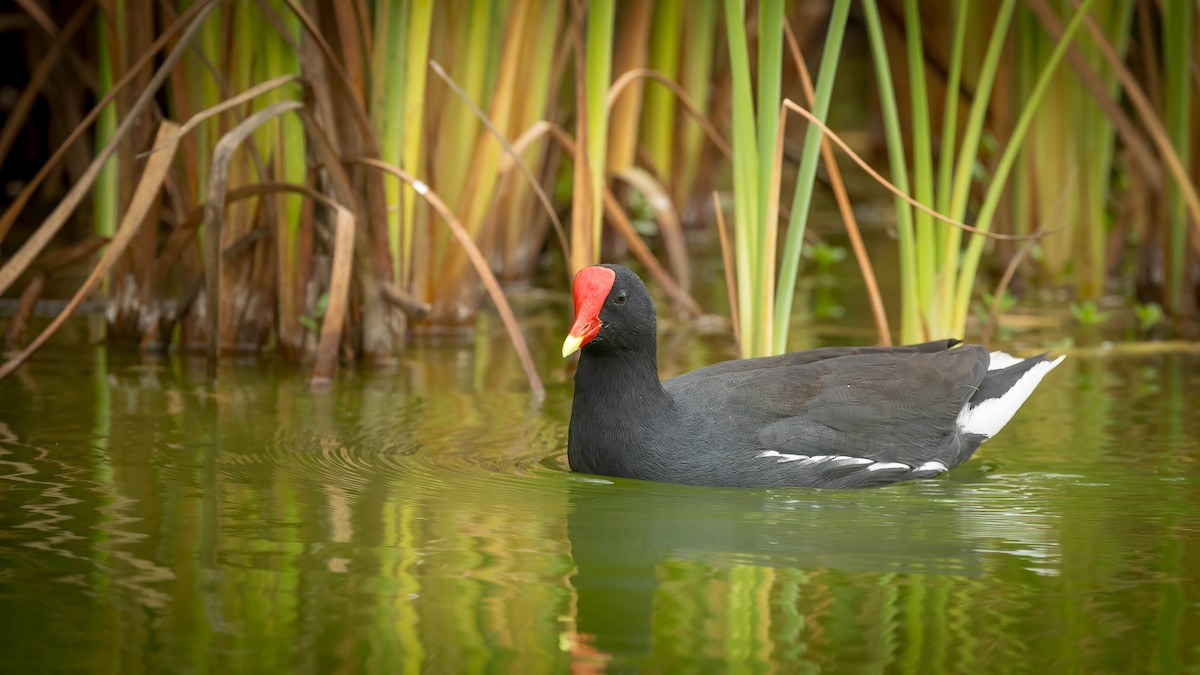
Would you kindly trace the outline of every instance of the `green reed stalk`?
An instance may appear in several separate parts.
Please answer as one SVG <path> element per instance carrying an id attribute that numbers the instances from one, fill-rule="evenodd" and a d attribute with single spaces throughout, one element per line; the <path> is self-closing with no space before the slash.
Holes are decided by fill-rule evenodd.
<path id="1" fill-rule="evenodd" d="M 1034 195 L 1040 173 L 1036 154 L 1039 129 L 1035 128 L 1026 142 L 1031 146 L 1023 157 L 1012 187 L 1012 203 L 1015 216 L 1013 229 L 1016 234 L 1028 235 L 1037 217 L 1028 214 L 1034 214 Z M 1014 52 L 1012 72 L 1012 87 L 1015 101 L 1023 101 L 1027 92 L 1036 80 L 1038 44 L 1038 27 L 1036 17 L 1027 12 L 1015 18 L 1017 37 Z M 1018 108 L 1020 104 L 1014 103 L 1013 108 Z"/>
<path id="2" fill-rule="evenodd" d="M 724 6 L 727 29 L 732 87 L 732 137 L 735 223 L 734 231 L 739 313 L 738 318 L 742 357 L 759 356 L 757 334 L 758 319 L 763 313 L 764 300 L 752 293 L 751 277 L 752 269 L 759 265 L 758 251 L 752 244 L 755 240 L 754 231 L 759 227 L 758 180 L 759 152 L 756 144 L 754 103 L 742 4 L 737 0 L 724 0 Z"/>
<path id="3" fill-rule="evenodd" d="M 433 5 L 433 0 L 413 0 L 405 39 L 406 49 L 403 85 L 403 122 L 402 163 L 398 166 L 417 175 L 423 175 L 422 160 L 426 135 L 424 128 L 424 113 L 426 106 L 426 90 Z M 398 258 L 393 252 L 393 264 L 399 268 L 394 277 L 398 283 L 404 282 L 403 273 L 411 276 L 417 195 L 406 186 L 401 186 L 402 211 L 401 228 L 401 244 Z M 385 181 L 386 185 L 399 181 Z"/>
<path id="4" fill-rule="evenodd" d="M 297 242 L 300 230 L 304 198 L 296 193 L 273 198 L 284 207 L 276 216 L 276 283 L 277 329 L 279 340 L 284 351 L 296 355 L 302 350 L 304 331 L 300 319 L 303 309 L 303 284 L 297 264 Z M 263 126 L 270 131 L 271 145 L 275 152 L 269 163 L 276 181 L 301 185 L 305 184 L 308 170 L 305 148 L 306 137 L 303 122 L 294 115 L 283 115 Z M 261 37 L 257 81 L 263 81 L 285 73 L 300 74 L 299 56 L 282 36 L 274 31 L 269 31 Z M 269 4 L 294 40 L 300 38 L 300 19 L 280 0 L 271 0 Z M 270 91 L 260 99 L 262 107 L 287 99 L 298 99 L 301 93 L 294 87 Z"/>
<path id="5" fill-rule="evenodd" d="M 388 0 L 377 0 L 375 4 L 373 50 L 371 57 L 371 74 L 370 117 L 377 140 L 382 161 L 406 168 L 403 161 L 404 137 L 404 116 L 400 113 L 405 110 L 403 80 L 407 26 L 407 6 Z M 402 191 L 407 188 L 399 181 L 384 181 L 385 202 L 387 210 L 388 245 L 392 261 L 394 278 L 399 280 L 402 260 L 407 259 L 404 253 L 404 213 Z"/>
<path id="6" fill-rule="evenodd" d="M 527 85 L 525 95 L 519 98 L 514 128 L 518 134 L 546 117 L 548 103 L 557 92 L 553 90 L 555 51 L 559 45 L 561 4 L 556 0 L 540 0 L 535 2 L 534 17 L 537 21 L 533 26 L 524 68 L 523 82 Z M 524 262 L 536 258 L 536 251 L 531 250 L 537 246 L 548 220 L 532 189 L 524 186 L 510 195 L 505 212 L 509 226 L 505 228 L 501 272 L 510 278 L 527 276 L 530 266 Z M 545 156 L 545 146 L 527 150 L 520 155 L 525 165 L 534 168 L 538 166 L 538 158 Z"/>
<path id="7" fill-rule="evenodd" d="M 1091 96 L 1083 87 L 1073 83 L 1072 88 L 1079 102 L 1074 108 L 1081 119 L 1080 125 L 1084 130 L 1077 164 L 1082 175 L 1083 194 L 1076 223 L 1086 237 L 1087 268 L 1078 286 L 1081 297 L 1098 296 L 1104 292 L 1107 268 L 1108 219 L 1107 214 L 1111 180 L 1115 156 L 1116 127 L 1102 109 L 1092 104 Z M 1134 0 L 1119 0 L 1097 8 L 1096 13 L 1101 20 L 1115 50 L 1123 56 L 1127 51 L 1132 23 Z M 1117 77 L 1110 69 L 1100 67 L 1102 59 L 1093 41 L 1081 46 L 1089 60 L 1102 74 L 1110 96 L 1116 95 Z"/>
<path id="8" fill-rule="evenodd" d="M 863 13 L 866 20 L 870 45 L 879 88 L 881 110 L 888 150 L 889 167 L 893 184 L 902 192 L 908 193 L 910 189 L 902 128 L 900 122 L 896 95 L 890 69 L 890 63 L 877 5 L 875 0 L 863 0 Z M 899 245 L 901 300 L 901 343 L 918 342 L 926 337 L 921 321 L 916 268 L 916 258 L 912 208 L 903 200 L 896 196 L 895 206 Z"/>
<path id="9" fill-rule="evenodd" d="M 607 108 L 607 147 L 606 170 L 613 175 L 632 169 L 636 163 L 644 99 L 645 81 L 638 79 L 622 89 L 620 94 Z M 652 3 L 628 3 L 617 20 L 622 29 L 613 46 L 613 58 L 612 69 L 621 74 L 647 68 L 647 53 L 655 7 Z"/>
<path id="10" fill-rule="evenodd" d="M 961 83 L 963 58 L 967 31 L 968 8 L 965 0 L 953 0 L 954 27 L 943 110 L 943 125 L 940 139 L 941 149 L 938 166 L 936 211 L 945 212 L 950 208 L 950 197 L 953 185 L 954 151 L 957 136 L 959 101 L 959 91 Z M 943 229 L 948 226 L 939 222 L 939 227 Z"/>
<path id="11" fill-rule="evenodd" d="M 591 249 L 594 263 L 599 261 L 603 214 L 603 197 L 606 180 L 606 161 L 608 122 L 606 99 L 611 80 L 615 0 L 594 0 L 589 3 L 587 29 L 585 65 L 585 89 L 588 131 L 587 136 L 588 158 L 591 181 Z"/>
<path id="12" fill-rule="evenodd" d="M 1062 36 L 1043 68 L 1038 80 L 1014 128 L 1009 140 L 993 174 L 974 226 L 983 231 L 989 231 L 1007 179 L 1021 147 L 1023 139 L 1046 92 L 1058 65 L 1095 0 L 1084 0 L 1066 27 Z M 984 237 L 974 236 L 968 245 L 958 278 L 954 306 L 953 334 L 962 335 L 965 329 L 975 277 L 985 241 Z"/>
<path id="13" fill-rule="evenodd" d="M 212 55 L 222 55 L 225 36 L 222 28 L 226 21 L 223 16 L 228 10 L 228 6 L 218 6 L 213 12 L 213 17 L 202 25 L 197 36 L 198 54 L 188 56 L 186 75 L 189 85 L 192 110 L 188 111 L 188 116 L 217 104 L 223 99 L 220 88 L 210 68 Z M 212 145 L 220 138 L 222 118 L 228 116 L 217 116 L 202 123 L 196 131 L 197 162 L 194 192 L 199 203 L 207 192 L 209 169 Z M 202 228 L 195 234 L 201 244 L 200 250 L 207 250 L 203 245 L 206 234 Z"/>
<path id="14" fill-rule="evenodd" d="M 774 353 L 786 352 L 791 312 L 804 237 L 818 163 L 820 159 L 819 147 L 822 140 L 822 133 L 816 126 L 808 125 L 798 173 L 781 267 L 776 289 L 773 337 L 771 347 Z M 822 123 L 826 120 L 840 56 L 841 47 L 850 6 L 850 0 L 837 0 L 831 12 L 819 72 L 815 86 L 815 94 L 812 112 Z"/>
<path id="15" fill-rule="evenodd" d="M 735 249 L 737 264 L 740 345 L 743 356 L 763 356 L 772 353 L 774 285 L 773 281 L 777 226 L 779 183 L 775 171 L 775 161 L 781 93 L 783 25 L 783 3 L 779 0 L 766 0 L 759 5 L 759 16 L 757 117 L 750 73 L 748 45 L 745 34 L 743 7 L 735 0 L 727 0 L 725 5 L 733 83 L 733 133 L 735 200 Z"/>
<path id="16" fill-rule="evenodd" d="M 758 179 L 757 183 L 759 216 L 753 245 L 757 248 L 758 265 L 751 268 L 751 282 L 755 293 L 764 299 L 756 331 L 749 341 L 758 356 L 774 353 L 770 342 L 774 324 L 780 322 L 786 326 L 789 313 L 773 316 L 770 312 L 778 234 L 778 207 L 780 186 L 775 171 L 776 144 L 784 139 L 778 139 L 779 130 L 778 119 L 781 102 L 782 55 L 784 10 L 782 0 L 762 0 L 759 7 L 758 99 L 757 107 Z M 747 335 L 742 333 L 743 346 L 748 343 Z M 775 352 L 783 351 L 776 347 Z"/>
<path id="17" fill-rule="evenodd" d="M 718 11 L 718 5 L 714 2 L 693 2 L 686 5 L 685 33 L 687 37 L 683 45 L 687 53 L 681 64 L 681 84 L 702 112 L 706 112 L 712 79 L 712 68 Z M 673 192 L 676 204 L 682 206 L 689 193 L 693 191 L 697 178 L 703 145 L 706 141 L 702 130 L 696 124 L 686 124 L 681 131 L 680 164 L 676 170 L 668 174 L 673 182 Z"/>
<path id="18" fill-rule="evenodd" d="M 450 71 L 455 80 L 471 101 L 483 102 L 488 64 L 491 59 L 492 47 L 489 34 L 491 26 L 495 19 L 491 2 L 473 2 L 465 21 L 461 19 L 444 23 L 443 48 L 457 56 Z M 439 160 L 434 169 L 434 183 L 444 201 L 454 207 L 460 203 L 467 179 L 472 172 L 470 164 L 477 137 L 480 132 L 479 124 L 472 111 L 465 106 L 451 103 L 453 96 L 449 95 L 439 127 L 437 144 Z M 446 238 L 439 235 L 439 239 L 444 242 Z"/>
<path id="19" fill-rule="evenodd" d="M 675 137 L 675 96 L 662 85 L 651 85 L 646 89 L 641 130 L 641 141 L 646 154 L 659 177 L 665 181 L 669 179 L 673 171 L 672 155 Z M 680 57 L 680 34 L 683 4 L 682 0 L 659 0 L 654 9 L 651 37 L 649 41 L 648 67 L 673 79 L 677 77 Z M 710 2 L 702 4 L 716 5 Z"/>
<path id="20" fill-rule="evenodd" d="M 980 143 L 993 86 L 1016 3 L 1016 0 L 1006 0 L 998 12 L 976 85 L 975 95 L 968 116 L 953 175 L 953 185 L 950 191 L 949 211 L 946 215 L 961 222 L 966 215 L 970 188 L 975 165 L 979 157 Z M 939 299 L 934 303 L 942 314 L 953 316 L 956 291 L 955 282 L 962 254 L 962 231 L 951 227 L 947 232 L 943 250 L 942 281 L 939 287 Z M 961 328 L 952 320 L 948 323 L 939 320 L 938 325 L 947 327 L 951 336 L 961 335 Z"/>
<path id="21" fill-rule="evenodd" d="M 510 137 L 515 135 L 514 120 L 519 101 L 526 95 L 527 82 L 524 77 L 528 69 L 522 58 L 524 45 L 533 41 L 531 33 L 538 24 L 532 0 L 517 0 L 509 8 L 504 22 L 506 39 L 496 41 L 502 48 L 494 66 L 487 116 L 491 124 L 502 133 Z M 498 165 L 503 149 L 497 140 L 489 135 L 480 140 L 471 161 L 472 176 L 468 180 L 468 187 L 458 210 L 458 214 L 469 232 L 477 239 L 492 203 L 492 196 L 499 173 Z"/>
<path id="22" fill-rule="evenodd" d="M 914 198 L 926 206 L 934 206 L 934 181 L 933 177 L 931 128 L 925 72 L 925 56 L 921 32 L 920 13 L 917 0 L 905 0 L 904 11 L 910 89 Z M 916 266 L 918 293 L 922 305 L 929 309 L 934 297 L 934 280 L 938 270 L 938 261 L 936 255 L 937 234 L 933 218 L 924 212 L 916 211 L 915 216 L 915 229 L 917 262 Z M 941 334 L 941 326 L 931 326 L 931 332 Z M 947 91 L 947 99 L 952 95 Z"/>
<path id="23" fill-rule="evenodd" d="M 1165 124 L 1168 136 L 1184 166 L 1189 166 L 1190 145 L 1191 91 L 1189 80 L 1189 71 L 1192 65 L 1192 3 L 1185 0 L 1166 0 L 1163 11 L 1164 53 L 1164 71 L 1166 83 L 1166 97 Z M 1171 182 L 1168 189 L 1169 237 L 1170 241 L 1168 267 L 1167 300 L 1171 310 L 1178 311 L 1182 308 L 1187 252 L 1187 229 L 1189 224 L 1182 195 L 1175 183 Z"/>
<path id="24" fill-rule="evenodd" d="M 305 154 L 305 132 L 303 122 L 295 115 L 285 115 L 278 118 L 277 157 L 273 163 L 277 164 L 284 181 L 293 184 L 304 184 L 307 174 L 307 160 Z M 299 56 L 275 31 L 268 31 L 268 37 L 264 37 L 265 62 L 258 80 L 263 81 L 284 74 L 301 74 Z M 283 197 L 285 208 L 284 216 L 287 228 L 287 250 L 293 248 L 298 229 L 303 200 L 302 195 L 288 194 Z M 281 0 L 272 0 L 277 15 L 294 39 L 300 39 L 300 21 L 294 13 L 290 12 Z M 286 89 L 274 90 L 261 99 L 262 107 L 287 99 L 299 99 L 301 94 L 296 86 L 292 85 Z"/>
<path id="25" fill-rule="evenodd" d="M 93 205 L 93 226 L 95 233 L 101 236 L 110 237 L 114 234 L 118 220 L 118 175 L 119 150 L 105 164 L 96 178 Z M 114 81 L 112 59 L 108 35 L 108 29 L 103 19 L 97 20 L 98 86 L 97 96 L 101 97 L 111 90 Z M 95 147 L 97 151 L 109 144 L 118 127 L 116 101 L 112 101 L 98 116 L 95 135 Z"/>
<path id="26" fill-rule="evenodd" d="M 1026 235 L 1037 225 L 1051 219 L 1062 232 L 1039 243 L 1041 265 L 1053 274 L 1060 276 L 1069 269 L 1072 276 L 1079 281 L 1077 288 L 1081 294 L 1087 295 L 1090 259 L 1087 254 L 1087 224 L 1083 219 L 1082 205 L 1086 200 L 1086 183 L 1078 179 L 1089 172 L 1096 159 L 1089 156 L 1092 119 L 1088 112 L 1093 109 L 1073 74 L 1065 70 L 1058 72 L 1030 126 L 1013 178 L 1014 210 L 1014 231 Z M 1025 105 L 1026 97 L 1035 85 L 1045 58 L 1053 48 L 1056 38 L 1044 29 L 1032 11 L 1020 13 L 1013 21 L 1019 68 L 1012 109 L 1017 115 Z"/>

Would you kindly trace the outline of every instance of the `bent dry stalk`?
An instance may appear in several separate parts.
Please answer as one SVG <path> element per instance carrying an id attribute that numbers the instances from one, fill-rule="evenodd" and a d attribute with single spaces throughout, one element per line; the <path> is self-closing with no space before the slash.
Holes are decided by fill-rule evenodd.
<path id="1" fill-rule="evenodd" d="M 70 317 L 88 295 L 95 290 L 147 220 L 146 216 L 157 200 L 168 173 L 178 145 L 177 124 L 168 120 L 160 122 L 156 143 L 166 145 L 164 151 L 157 153 L 148 160 L 130 203 L 113 237 L 99 262 L 67 305 L 53 321 L 24 349 L 0 367 L 0 378 L 7 376 L 41 347 Z"/>

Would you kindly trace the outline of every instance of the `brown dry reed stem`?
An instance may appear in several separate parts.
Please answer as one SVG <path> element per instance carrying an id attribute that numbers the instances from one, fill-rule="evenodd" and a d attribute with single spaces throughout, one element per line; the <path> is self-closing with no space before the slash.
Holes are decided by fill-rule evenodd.
<path id="1" fill-rule="evenodd" d="M 93 3 L 89 1 L 82 4 L 71 17 L 62 32 L 49 31 L 54 41 L 51 47 L 31 74 L 29 81 L 11 108 L 0 132 L 0 164 L 2 164 L 26 121 L 34 103 L 64 51 L 68 46 L 76 33 L 90 16 Z"/>
<path id="2" fill-rule="evenodd" d="M 993 292 L 993 300 L 989 307 L 988 320 L 982 331 L 980 342 L 986 347 L 989 343 L 998 323 L 1002 299 L 1021 262 L 1037 242 L 1035 238 L 1022 243 L 1008 263 Z M 1049 222 L 1058 218 L 1065 207 L 1070 190 L 1064 190 L 1053 205 L 1049 217 L 1044 219 L 1035 230 L 1035 234 L 1042 232 L 1045 228 L 1045 223 Z M 1073 186 L 1077 173 L 1073 173 L 1068 184 Z"/>
<path id="3" fill-rule="evenodd" d="M 998 323 L 1001 303 L 1004 295 L 1021 262 L 1035 244 L 1034 240 L 1022 243 L 1007 265 L 1004 272 L 998 282 L 989 308 L 987 324 L 983 329 L 980 339 L 980 343 L 987 347 Z"/>
<path id="4" fill-rule="evenodd" d="M 107 237 L 93 235 L 66 248 L 47 255 L 38 266 L 40 268 L 20 296 L 18 310 L 12 320 L 6 341 L 6 347 L 10 350 L 17 349 L 24 331 L 33 315 L 38 300 L 49 277 L 62 268 L 84 259 L 109 242 Z"/>
<path id="5" fill-rule="evenodd" d="M 514 164 L 526 179 L 552 222 L 554 229 L 566 258 L 570 259 L 571 249 L 567 239 L 564 227 L 550 199 L 532 172 L 521 159 L 515 147 L 491 121 L 487 115 L 449 75 L 437 61 L 431 59 L 428 64 L 437 76 L 456 94 L 501 145 L 507 158 Z"/>
<path id="6" fill-rule="evenodd" d="M 740 333 L 739 323 L 736 318 L 739 317 L 733 255 L 727 232 L 726 225 L 718 193 L 713 190 L 712 195 L 713 207 L 718 229 L 718 235 L 722 256 L 729 307 L 736 349 L 741 354 Z"/>
<path id="7" fill-rule="evenodd" d="M 469 234 L 443 200 L 424 183 L 402 169 L 374 158 L 366 157 L 347 157 L 345 162 L 371 167 L 395 176 L 409 185 L 439 214 L 463 249 L 481 279 L 499 314 L 523 368 L 534 396 L 541 400 L 545 395 L 545 389 L 540 379 L 523 335 L 499 283 L 492 272 L 488 263 Z"/>
<path id="8" fill-rule="evenodd" d="M 543 120 L 537 122 L 519 136 L 511 145 L 516 153 L 523 153 L 535 142 L 545 135 L 551 135 L 563 148 L 570 148 L 569 152 L 573 154 L 574 150 L 574 141 L 562 128 L 552 122 Z M 498 162 L 498 170 L 502 175 L 512 168 L 513 163 L 507 155 Z"/>
<path id="9" fill-rule="evenodd" d="M 1170 140 L 1152 104 L 1133 75 L 1124 64 L 1089 11 L 1084 22 L 1096 46 L 1121 81 L 1122 88 L 1137 111 L 1151 139 L 1176 182 L 1184 199 L 1191 216 L 1193 245 L 1200 251 L 1200 198 Z M 1080 0 L 1070 0 L 1077 13 L 1080 8 Z"/>
<path id="10" fill-rule="evenodd" d="M 1131 156 L 1148 181 L 1156 186 L 1161 184 L 1161 165 L 1156 161 L 1153 150 L 1125 112 L 1109 93 L 1107 86 L 1076 45 L 1072 44 L 1068 49 L 1066 57 L 1097 105 L 1108 118 L 1122 139 Z M 1057 15 L 1044 0 L 1027 0 L 1030 9 L 1052 40 L 1059 41 L 1063 33 L 1062 23 Z"/>
<path id="11" fill-rule="evenodd" d="M 344 318 L 346 314 L 349 284 L 352 269 L 356 225 L 354 216 L 349 210 L 326 195 L 304 185 L 275 182 L 268 182 L 234 188 L 225 195 L 225 205 L 252 197 L 281 192 L 295 192 L 324 205 L 335 212 L 335 232 L 330 243 L 334 253 L 327 306 L 313 374 L 313 385 L 320 385 L 331 380 L 336 368 L 337 350 L 340 343 Z M 160 270 L 168 270 L 202 221 L 206 206 L 195 209 L 183 224 L 173 232 L 160 258 Z M 406 306 L 401 300 L 393 300 L 389 295 L 391 284 L 385 284 L 384 296 L 412 315 L 420 309 Z M 222 250 L 222 259 L 227 259 L 235 252 L 236 243 Z M 185 135 L 181 131 L 173 141 Z"/>
<path id="12" fill-rule="evenodd" d="M 388 325 L 384 321 L 387 309 L 384 303 L 381 287 L 382 280 L 375 266 L 375 259 L 370 253 L 373 243 L 369 237 L 370 227 L 356 227 L 358 259 L 354 268 L 361 295 L 362 308 L 361 317 L 363 350 L 372 358 L 381 363 L 391 360 L 393 341 Z M 354 213 L 357 222 L 366 222 L 363 217 L 363 208 L 341 155 L 324 128 L 317 123 L 313 113 L 306 107 L 297 112 L 307 128 L 313 154 L 319 164 L 323 164 L 327 172 L 334 197 Z"/>
<path id="13" fill-rule="evenodd" d="M 217 104 L 205 109 L 194 115 L 180 127 L 179 136 L 183 137 L 204 121 L 253 99 L 269 91 L 292 82 L 301 81 L 297 75 L 285 75 L 265 81 L 238 94 L 227 98 Z M 158 151 L 160 147 L 154 147 L 138 155 L 139 159 Z"/>
<path id="14" fill-rule="evenodd" d="M 572 24 L 574 60 L 575 102 L 575 136 L 579 141 L 574 157 L 574 166 L 572 174 L 572 196 L 571 241 L 574 245 L 568 260 L 568 271 L 572 275 L 582 268 L 597 261 L 599 253 L 592 250 L 593 242 L 592 231 L 594 198 L 593 193 L 588 144 L 588 113 L 586 88 L 585 45 L 584 31 L 587 3 L 582 0 L 573 0 Z"/>
<path id="15" fill-rule="evenodd" d="M 219 302 L 222 267 L 221 231 L 230 167 L 234 154 L 245 139 L 266 122 L 287 112 L 302 109 L 304 104 L 297 101 L 281 101 L 256 112 L 222 136 L 215 146 L 210 167 L 208 187 L 205 204 L 203 228 L 206 234 L 205 282 L 208 335 L 207 369 L 210 379 L 215 379 L 217 362 L 220 349 L 220 327 Z"/>
<path id="16" fill-rule="evenodd" d="M 381 281 L 391 279 L 392 269 L 389 251 L 386 246 L 362 246 L 374 242 L 364 241 L 359 246 L 361 256 L 356 271 L 364 289 L 363 314 L 364 350 L 374 358 L 382 361 L 391 359 L 393 343 L 378 286 Z M 324 74 L 326 64 L 334 71 L 334 80 L 344 92 L 339 102 L 348 110 L 358 129 L 362 146 L 361 151 L 370 156 L 380 157 L 380 150 L 369 119 L 356 90 L 342 64 L 312 18 L 293 0 L 283 0 L 297 17 L 324 59 L 310 59 L 308 65 L 318 70 L 320 75 L 316 77 L 309 71 L 310 82 L 316 89 L 319 81 L 323 85 L 328 81 Z M 372 232 L 376 240 L 386 241 L 386 206 L 383 200 L 382 182 L 365 190 L 366 210 L 358 206 L 349 178 L 340 167 L 333 166 L 347 150 L 336 144 L 331 136 L 317 125 L 308 111 L 302 111 L 301 116 L 309 130 L 318 140 L 318 151 L 326 153 L 332 178 L 340 183 L 341 199 L 364 225 L 358 232 Z M 327 86 L 315 93 L 320 103 L 330 104 L 333 93 Z M 300 63 L 305 68 L 306 55 L 311 50 L 301 49 Z M 337 118 L 326 104 L 329 124 Z M 277 31 L 284 28 L 276 24 Z"/>
<path id="17" fill-rule="evenodd" d="M 313 387 L 329 385 L 338 365 L 338 353 L 347 310 L 353 261 L 356 223 L 353 214 L 343 206 L 334 204 L 335 216 L 335 229 L 333 239 L 333 254 L 326 310 L 323 320 L 316 361 L 310 382 Z"/>
<path id="18" fill-rule="evenodd" d="M 693 117 L 720 152 L 728 159 L 732 159 L 732 149 L 706 117 L 699 110 L 683 88 L 679 84 L 657 71 L 645 68 L 640 68 L 627 71 L 614 81 L 609 90 L 606 101 L 606 107 L 611 109 L 617 98 L 625 87 L 640 79 L 651 79 L 657 81 L 674 93 L 689 115 Z"/>
<path id="19" fill-rule="evenodd" d="M 685 289 L 690 289 L 690 272 L 686 241 L 682 225 L 671 199 L 664 186 L 659 183 L 650 172 L 636 166 L 632 166 L 613 173 L 614 178 L 621 179 L 645 197 L 653 209 L 659 226 L 669 263 L 680 286 Z"/>
<path id="20" fill-rule="evenodd" d="M 200 205 L 191 210 L 183 220 L 171 233 L 163 247 L 156 263 L 159 270 L 158 285 L 165 284 L 172 267 L 176 265 L 185 248 L 203 222 L 205 205 Z M 227 192 L 225 206 L 248 198 L 281 192 L 295 192 L 335 210 L 340 206 L 336 201 L 308 186 L 276 182 L 263 182 L 238 187 Z M 230 246 L 221 253 L 227 260 L 230 256 Z"/>
<path id="21" fill-rule="evenodd" d="M 676 282 L 656 258 L 629 221 L 610 188 L 606 188 L 603 204 L 606 213 L 619 234 L 630 247 L 630 251 L 638 261 L 642 263 L 671 299 L 695 317 L 703 314 L 703 310 L 690 294 Z M 576 162 L 576 143 L 565 130 L 550 122 L 542 121 L 533 125 L 512 144 L 516 152 L 522 153 L 534 142 L 544 136 L 548 136 L 559 144 L 563 151 Z M 507 171 L 509 167 L 501 164 L 501 171 Z"/>
<path id="22" fill-rule="evenodd" d="M 59 32 L 57 27 L 40 5 L 32 0 L 16 0 L 16 4 L 25 12 L 51 37 L 58 37 Z"/>
<path id="23" fill-rule="evenodd" d="M 99 284 L 131 242 L 147 218 L 148 214 L 159 198 L 159 194 L 175 156 L 178 140 L 176 139 L 166 152 L 159 153 L 148 160 L 116 232 L 97 265 L 64 309 L 28 346 L 0 367 L 0 379 L 4 378 L 31 356 L 59 329 L 85 299 Z M 158 141 L 165 142 L 173 135 L 178 127 L 174 122 L 163 120 L 160 124 L 157 136 Z"/>
<path id="24" fill-rule="evenodd" d="M 989 239 L 1009 241 L 1024 241 L 1043 238 L 1061 231 L 1061 228 L 1046 231 L 1037 235 L 1006 235 L 981 230 L 944 215 L 922 204 L 896 187 L 876 171 L 846 144 L 839 136 L 807 110 L 790 99 L 783 99 L 780 115 L 782 120 L 785 116 L 785 109 L 791 110 L 802 116 L 810 123 L 815 125 L 847 155 L 857 165 L 874 180 L 886 189 L 912 206 L 934 218 L 961 230 Z"/>
<path id="25" fill-rule="evenodd" d="M 850 242 L 861 272 L 870 302 L 880 344 L 887 346 L 893 345 L 887 317 L 872 264 L 868 255 L 829 139 L 823 135 L 821 145 L 822 157 L 827 169 L 830 184 Z M 810 74 L 801 54 L 799 45 L 789 23 L 785 21 L 784 28 L 791 56 L 798 72 L 807 102 L 812 105 L 815 96 Z M 784 138 L 782 124 L 777 143 L 777 152 L 782 152 Z"/>
<path id="26" fill-rule="evenodd" d="M 0 242 L 4 239 L 25 205 L 64 156 L 73 143 L 80 138 L 104 108 L 113 100 L 180 30 L 187 30 L 156 72 L 149 85 L 130 110 L 128 116 L 111 139 L 109 144 L 95 156 L 92 163 L 55 209 L 39 227 L 39 234 L 43 228 L 49 228 L 48 234 L 43 236 L 46 241 L 38 243 L 34 255 L 54 236 L 81 201 L 102 167 L 137 120 L 140 110 L 152 100 L 155 93 L 169 74 L 174 64 L 190 44 L 203 20 L 215 5 L 215 0 L 202 0 L 190 8 L 168 27 L 142 56 L 93 108 L 24 188 L 0 218 Z M 28 260 L 14 273 L 5 273 L 24 251 L 24 246 L 0 272 L 0 296 L 4 293 L 15 279 L 28 264 Z M 35 243 L 32 236 L 25 246 Z"/>
<path id="27" fill-rule="evenodd" d="M 415 321 L 424 320 L 432 310 L 432 305 L 418 298 L 390 282 L 382 282 L 380 286 L 383 298 L 388 302 L 398 308 Z"/>
<path id="28" fill-rule="evenodd" d="M 334 79 L 343 90 L 348 102 L 352 117 L 359 128 L 367 145 L 367 151 L 377 156 L 378 150 L 369 120 L 356 91 L 345 69 L 330 45 L 313 20 L 294 0 L 283 0 L 297 17 L 333 70 L 336 77 Z"/>
<path id="29" fill-rule="evenodd" d="M 632 225 L 611 189 L 606 187 L 602 196 L 604 211 L 618 232 L 626 241 L 635 257 L 642 263 L 670 297 L 689 313 L 696 317 L 701 316 L 703 311 L 695 300 L 674 279 L 658 261 Z"/>

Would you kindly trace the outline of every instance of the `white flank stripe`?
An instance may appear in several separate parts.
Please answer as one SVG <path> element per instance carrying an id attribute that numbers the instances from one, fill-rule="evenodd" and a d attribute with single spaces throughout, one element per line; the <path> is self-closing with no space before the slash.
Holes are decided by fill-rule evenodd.
<path id="1" fill-rule="evenodd" d="M 873 460 L 865 458 L 846 456 L 835 456 L 832 462 L 841 465 L 859 465 L 872 464 Z"/>
<path id="2" fill-rule="evenodd" d="M 893 469 L 910 469 L 911 467 L 906 464 L 895 462 L 877 462 L 868 467 L 868 471 L 873 471 Z"/>
<path id="3" fill-rule="evenodd" d="M 976 434 L 991 438 L 1003 428 L 1032 393 L 1043 377 L 1060 363 L 1066 356 L 1061 356 L 1055 360 L 1042 362 L 1032 367 L 1017 381 L 1015 385 L 1000 397 L 987 400 L 975 406 L 965 405 L 957 419 L 958 426 L 965 433 Z"/>
<path id="4" fill-rule="evenodd" d="M 779 457 L 780 453 L 776 451 L 771 450 L 767 450 L 757 455 L 758 458 Z"/>
<path id="5" fill-rule="evenodd" d="M 833 456 L 829 455 L 820 455 L 816 456 L 812 456 L 807 459 L 803 462 L 806 465 L 808 465 L 825 462 L 833 458 Z"/>
<path id="6" fill-rule="evenodd" d="M 1001 351 L 994 351 L 989 354 L 990 358 L 988 369 L 990 371 L 1004 368 L 1013 365 L 1022 361 L 1023 359 L 1018 358 Z"/>
<path id="7" fill-rule="evenodd" d="M 780 458 L 777 463 L 783 463 L 796 461 L 801 460 L 807 460 L 808 456 L 789 454 L 780 454 Z"/>
<path id="8" fill-rule="evenodd" d="M 947 467 L 942 462 L 934 460 L 936 461 L 927 461 L 915 469 L 920 472 L 928 471 L 943 472 L 947 471 Z"/>

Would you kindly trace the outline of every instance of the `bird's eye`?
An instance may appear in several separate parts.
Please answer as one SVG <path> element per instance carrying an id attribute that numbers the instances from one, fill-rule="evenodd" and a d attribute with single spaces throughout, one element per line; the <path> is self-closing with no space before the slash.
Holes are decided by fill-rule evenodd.
<path id="1" fill-rule="evenodd" d="M 627 299 L 626 293 L 622 292 L 617 295 L 613 303 L 617 305 L 622 305 L 626 303 Z"/>

